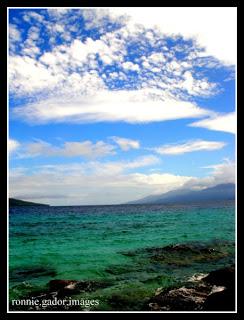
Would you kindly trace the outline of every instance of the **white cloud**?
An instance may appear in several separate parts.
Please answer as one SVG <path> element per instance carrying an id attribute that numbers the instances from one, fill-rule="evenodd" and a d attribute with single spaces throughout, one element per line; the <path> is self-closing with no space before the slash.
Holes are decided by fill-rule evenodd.
<path id="1" fill-rule="evenodd" d="M 40 14 L 34 11 L 30 10 L 28 10 L 28 12 L 27 10 L 23 16 L 24 21 L 29 22 L 27 23 L 31 23 L 33 20 L 35 23 L 38 22 L 40 23 L 44 21 L 44 17 Z"/>
<path id="2" fill-rule="evenodd" d="M 147 173 L 129 172 L 131 170 L 158 163 L 159 159 L 152 156 L 148 156 L 125 162 L 95 162 L 61 165 L 49 165 L 37 167 L 30 173 L 24 168 L 18 168 L 10 170 L 10 196 L 22 199 L 37 201 L 41 200 L 44 202 L 56 205 L 103 204 L 115 204 L 123 203 L 144 197 L 153 194 L 158 194 L 181 188 L 189 189 L 200 189 L 213 186 L 218 184 L 231 182 L 235 182 L 235 167 L 234 163 L 229 161 L 212 166 L 207 168 L 212 170 L 208 176 L 202 178 L 170 174 L 166 172 L 156 173 Z"/>
<path id="3" fill-rule="evenodd" d="M 9 139 L 8 142 L 8 149 L 9 153 L 13 153 L 15 151 L 20 147 L 20 143 L 16 140 L 12 139 Z"/>
<path id="4" fill-rule="evenodd" d="M 120 137 L 112 137 L 112 138 L 119 146 L 123 151 L 127 151 L 131 149 L 139 149 L 140 145 L 139 141 L 138 140 L 134 140 Z"/>
<path id="5" fill-rule="evenodd" d="M 125 16 L 120 16 L 122 8 L 109 10 L 81 10 L 79 14 L 84 14 L 87 28 L 107 24 L 108 20 L 116 22 L 120 21 L 123 27 L 112 31 L 107 30 L 96 40 L 89 37 L 83 40 L 77 34 L 70 43 L 65 41 L 60 45 L 54 41 L 49 52 L 40 52 L 41 44 L 37 45 L 38 35 L 41 29 L 40 25 L 31 26 L 28 31 L 28 36 L 22 47 L 21 55 L 11 56 L 9 60 L 9 78 L 10 92 L 20 96 L 29 97 L 32 102 L 35 93 L 36 102 L 14 109 L 15 114 L 30 122 L 43 123 L 53 121 L 70 122 L 123 121 L 131 123 L 170 120 L 188 118 L 196 118 L 212 114 L 189 101 L 194 96 L 208 96 L 216 93 L 216 84 L 196 75 L 193 69 L 192 61 L 188 59 L 192 52 L 192 44 L 169 50 L 166 45 L 163 31 L 158 28 L 152 31 L 134 25 L 133 18 L 130 23 Z M 53 19 L 47 22 L 42 15 L 33 15 L 31 10 L 26 17 L 27 21 L 34 21 L 47 24 L 48 32 L 59 33 L 63 27 L 66 33 L 69 20 L 67 15 L 67 23 L 60 24 L 63 16 L 73 11 L 60 11 L 50 10 Z M 135 55 L 134 62 L 128 61 L 127 44 L 138 43 L 138 51 Z M 149 57 L 147 49 L 148 42 L 153 43 L 165 43 L 163 52 L 155 52 L 151 51 Z M 186 49 L 188 57 L 183 61 L 177 59 L 176 51 Z M 110 74 L 106 69 L 108 64 L 113 64 L 113 70 Z M 128 71 L 137 71 L 132 83 L 131 75 Z M 146 13 L 141 7 L 138 12 L 139 16 Z M 122 82 L 118 91 L 118 81 Z M 146 21 L 145 26 L 151 27 Z M 77 28 L 75 22 L 72 28 Z M 130 9 L 127 14 L 132 14 Z M 91 18 L 96 16 L 98 20 Z"/>
<path id="6" fill-rule="evenodd" d="M 204 168 L 209 170 L 210 168 L 210 173 L 208 176 L 201 178 L 193 178 L 185 183 L 184 188 L 196 189 L 196 190 L 214 186 L 219 184 L 230 183 L 235 183 L 236 179 L 235 168 L 236 170 L 235 164 L 234 162 L 229 160 L 230 159 L 226 159 L 221 163 L 204 167 Z"/>
<path id="7" fill-rule="evenodd" d="M 158 64 L 159 63 L 165 63 L 166 61 L 166 59 L 164 55 L 162 54 L 164 53 L 159 52 L 161 53 L 156 52 L 158 53 L 154 53 L 149 56 L 148 59 L 149 62 Z"/>
<path id="8" fill-rule="evenodd" d="M 10 41 L 14 42 L 18 42 L 22 40 L 21 33 L 17 26 L 18 25 L 12 24 L 10 24 L 9 27 L 9 37 Z"/>
<path id="9" fill-rule="evenodd" d="M 122 67 L 126 70 L 134 71 L 138 71 L 140 70 L 138 65 L 133 63 L 129 61 L 122 63 Z"/>
<path id="10" fill-rule="evenodd" d="M 173 144 L 161 146 L 153 149 L 156 152 L 162 155 L 177 155 L 191 152 L 202 151 L 208 151 L 217 150 L 223 148 L 226 144 L 223 142 L 214 141 L 196 140 L 192 140 L 194 141 L 189 141 L 185 143 L 181 144 Z"/>
<path id="11" fill-rule="evenodd" d="M 59 73 L 54 74 L 49 71 L 45 66 L 37 61 L 33 58 L 26 56 L 23 57 L 19 56 L 14 56 L 9 58 L 9 79 L 10 89 L 17 93 L 31 93 L 55 87 L 58 83 L 62 82 L 65 78 L 63 74 L 57 74 Z"/>
<path id="12" fill-rule="evenodd" d="M 10 54 L 12 54 L 17 51 L 17 46 L 22 40 L 22 36 L 21 31 L 18 27 L 17 25 L 9 23 L 9 48 Z"/>
<path id="13" fill-rule="evenodd" d="M 121 15 L 121 13 L 119 16 L 114 14 L 113 10 L 103 9 L 96 10 L 92 9 L 84 9 L 86 10 L 82 10 L 82 15 L 85 21 L 85 27 L 87 30 L 95 28 L 99 28 L 100 32 L 104 32 L 105 30 L 104 29 L 106 25 L 106 21 L 109 21 L 113 23 L 117 23 L 121 25 L 124 25 L 128 19 L 126 13 Z"/>
<path id="14" fill-rule="evenodd" d="M 193 103 L 188 101 L 182 101 L 166 96 L 159 90 L 148 89 L 136 90 L 121 90 L 115 91 L 101 90 L 95 93 L 90 81 L 87 85 L 91 86 L 91 93 L 80 96 L 67 96 L 51 98 L 39 102 L 33 103 L 20 107 L 14 109 L 14 114 L 18 117 L 32 123 L 35 122 L 43 123 L 52 121 L 65 122 L 75 122 L 79 123 L 88 122 L 109 122 L 122 121 L 130 123 L 145 123 L 153 121 L 162 121 L 189 118 L 198 118 L 212 113 L 210 111 L 200 108 Z"/>
<path id="15" fill-rule="evenodd" d="M 28 37 L 21 46 L 22 48 L 21 55 L 12 56 L 9 64 L 9 76 L 10 88 L 14 93 L 18 93 L 24 95 L 32 94 L 37 91 L 42 92 L 43 97 L 48 92 L 54 94 L 55 90 L 63 91 L 66 87 L 70 88 L 70 78 L 74 75 L 78 75 L 82 79 L 85 73 L 90 73 L 94 69 L 101 78 L 100 73 L 103 67 L 109 64 L 114 64 L 118 70 L 120 69 L 136 71 L 138 75 L 138 83 L 132 84 L 139 89 L 142 87 L 156 87 L 160 86 L 166 91 L 172 93 L 177 97 L 175 90 L 181 91 L 186 90 L 188 95 L 207 95 L 215 93 L 216 85 L 210 82 L 206 79 L 196 78 L 192 70 L 193 62 L 188 59 L 192 53 L 192 44 L 185 45 L 185 51 L 188 52 L 186 58 L 182 61 L 177 59 L 176 52 L 177 47 L 169 49 L 164 45 L 164 52 L 153 52 L 148 56 L 145 40 L 148 33 L 153 37 L 155 43 L 160 42 L 164 42 L 164 34 L 158 31 L 150 32 L 143 28 L 135 27 L 131 31 L 131 25 L 129 24 L 117 30 L 103 34 L 99 39 L 94 40 L 89 37 L 81 41 L 79 36 L 74 36 L 71 42 L 64 41 L 62 45 L 55 43 L 55 36 L 50 51 L 44 51 L 40 57 L 37 57 L 43 49 L 38 35 L 41 29 L 40 26 L 31 26 L 28 31 Z M 141 56 L 141 52 L 136 53 L 135 62 L 128 61 L 127 45 L 135 41 L 139 43 L 140 49 L 145 54 Z M 60 24 L 55 22 L 45 20 L 45 27 L 49 33 L 55 34 L 57 28 L 60 29 Z M 129 76 L 125 71 L 124 78 L 124 88 L 129 87 Z M 101 18 L 105 11 L 93 10 Z M 79 86 L 76 86 L 77 91 L 81 91 L 84 86 L 82 82 Z M 64 32 L 69 39 L 71 34 L 66 30 L 68 23 Z M 106 19 L 102 19 L 103 23 L 107 24 Z M 89 15 L 93 14 L 90 9 Z M 102 60 L 104 65 L 100 65 Z M 113 87 L 112 83 L 108 84 Z M 52 37 L 50 34 L 50 41 Z"/>
<path id="16" fill-rule="evenodd" d="M 59 147 L 55 146 L 43 141 L 39 141 L 31 143 L 24 145 L 22 151 L 19 152 L 19 157 L 21 158 L 42 156 L 43 157 L 61 156 L 62 157 L 83 157 L 93 159 L 106 156 L 115 154 L 115 147 L 102 141 L 97 141 L 99 142 L 93 143 L 88 140 L 80 142 L 65 142 L 63 146 Z"/>
<path id="17" fill-rule="evenodd" d="M 198 127 L 205 128 L 210 130 L 221 131 L 235 134 L 237 129 L 237 121 L 236 114 L 237 113 L 233 112 L 231 113 L 221 114 L 205 119 L 192 123 L 188 126 L 194 127 Z"/>
<path id="18" fill-rule="evenodd" d="M 184 80 L 178 84 L 178 86 L 179 88 L 187 90 L 188 93 L 193 96 L 198 96 L 211 95 L 211 93 L 214 93 L 213 89 L 214 89 L 216 85 L 212 83 L 210 83 L 206 80 L 200 80 L 194 79 L 191 72 L 190 71 L 186 71 L 183 76 L 184 78 Z"/>
<path id="19" fill-rule="evenodd" d="M 138 23 L 148 28 L 158 29 L 168 35 L 181 35 L 186 38 L 195 38 L 198 43 L 206 49 L 205 55 L 211 55 L 227 64 L 236 64 L 237 52 L 237 8 L 233 7 L 166 7 L 161 8 L 115 8 L 111 9 L 114 15 L 127 14 L 131 19 L 129 25 L 133 30 L 133 24 Z"/>
<path id="20" fill-rule="evenodd" d="M 235 183 L 235 164 L 234 162 L 229 160 L 230 159 L 226 159 L 223 163 L 217 164 L 210 166 L 205 167 L 205 168 L 210 169 L 212 169 L 212 171 L 214 178 L 216 184 L 225 183 Z"/>
<path id="21" fill-rule="evenodd" d="M 144 196 L 152 193 L 156 189 L 161 188 L 162 192 L 170 190 L 182 185 L 185 182 L 192 178 L 191 177 L 177 176 L 170 174 L 144 174 L 130 171 L 149 166 L 159 163 L 158 157 L 150 156 L 140 157 L 130 161 L 108 162 L 91 162 L 78 164 L 39 166 L 31 174 L 23 168 L 19 168 L 10 172 L 10 195 L 17 198 L 37 201 L 41 200 L 48 203 L 53 204 L 109 204 L 126 202 L 134 199 L 139 196 Z"/>

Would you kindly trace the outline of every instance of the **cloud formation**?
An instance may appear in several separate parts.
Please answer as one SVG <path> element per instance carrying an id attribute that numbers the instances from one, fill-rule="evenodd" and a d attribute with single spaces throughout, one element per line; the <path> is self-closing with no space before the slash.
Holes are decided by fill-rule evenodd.
<path id="1" fill-rule="evenodd" d="M 15 151 L 19 148 L 20 144 L 17 140 L 12 139 L 8 139 L 8 149 L 9 153 L 13 153 Z"/>
<path id="2" fill-rule="evenodd" d="M 236 64 L 237 32 L 237 8 L 223 7 L 210 8 L 204 7 L 185 7 L 174 8 L 166 7 L 161 10 L 157 8 L 129 8 L 124 9 L 120 7 L 118 10 L 114 9 L 114 13 L 127 14 L 131 19 L 130 25 L 133 27 L 133 23 L 137 23 L 145 26 L 149 28 L 157 28 L 166 34 L 171 35 L 176 35 L 180 34 L 186 38 L 195 38 L 198 43 L 204 48 L 205 48 L 204 55 L 212 55 L 226 64 Z M 215 26 L 217 22 L 218 27 Z"/>
<path id="3" fill-rule="evenodd" d="M 235 164 L 229 161 L 209 167 L 211 171 L 208 176 L 201 178 L 186 176 L 176 175 L 165 172 L 157 173 L 148 173 L 130 172 L 130 170 L 147 166 L 158 163 L 159 159 L 151 156 L 150 157 L 138 158 L 133 161 L 123 162 L 109 162 L 105 163 L 97 162 L 93 162 L 81 164 L 55 165 L 42 166 L 36 167 L 34 171 L 30 172 L 25 168 L 17 168 L 10 171 L 10 196 L 22 199 L 37 201 L 41 201 L 55 205 L 94 204 L 117 204 L 134 200 L 153 194 L 163 193 L 180 188 L 193 189 L 200 189 L 216 185 L 222 183 L 235 182 Z"/>
<path id="4" fill-rule="evenodd" d="M 101 90 L 81 96 L 71 97 L 67 96 L 51 98 L 19 107 L 14 109 L 14 115 L 19 118 L 23 118 L 30 123 L 65 122 L 85 123 L 86 122 L 114 122 L 119 121 L 131 123 L 143 123 L 190 118 L 199 118 L 211 114 L 211 111 L 200 108 L 194 103 L 187 101 L 183 101 L 167 96 L 162 96 L 161 90 L 149 89 L 127 91 L 123 90 L 113 91 Z"/>
<path id="5" fill-rule="evenodd" d="M 111 137 L 119 146 L 123 151 L 127 151 L 131 149 L 139 149 L 140 145 L 139 141 L 137 140 L 130 139 L 126 138 L 119 137 L 113 136 L 115 137 Z"/>
<path id="6" fill-rule="evenodd" d="M 236 8 L 139 8 L 77 9 L 64 8 L 60 9 L 29 9 L 17 10 L 10 16 L 9 37 L 9 66 L 10 120 L 27 122 L 21 124 L 25 130 L 18 136 L 18 140 L 10 140 L 9 149 L 11 153 L 10 188 L 12 196 L 30 200 L 47 202 L 53 204 L 104 204 L 125 202 L 152 194 L 165 192 L 179 188 L 194 188 L 199 189 L 216 184 L 233 181 L 234 164 L 229 161 L 206 168 L 211 171 L 202 178 L 194 176 L 198 171 L 202 176 L 202 168 L 187 168 L 188 174 L 177 175 L 182 169 L 176 160 L 165 164 L 171 171 L 164 170 L 160 155 L 179 155 L 192 152 L 218 150 L 234 140 L 223 134 L 219 141 L 211 141 L 213 134 L 195 127 L 232 133 L 236 132 L 236 115 L 233 111 L 232 98 L 236 56 Z M 179 141 L 178 126 L 183 124 L 191 127 L 181 132 L 185 142 L 167 145 L 166 141 Z M 225 148 L 220 154 L 229 155 L 231 148 Z M 150 128 L 161 128 L 156 134 L 149 132 Z M 147 147 L 152 136 L 154 149 Z M 56 145 L 56 133 L 63 142 Z M 28 141 L 38 135 L 42 140 Z M 62 130 L 67 128 L 71 131 L 66 136 Z M 225 91 L 227 99 L 223 101 L 221 94 Z M 72 141 L 65 141 L 64 136 L 72 137 Z M 218 151 L 212 155 L 217 159 Z M 132 154 L 141 155 L 133 159 Z"/>
<path id="7" fill-rule="evenodd" d="M 13 109 L 13 113 L 23 120 L 33 123 L 60 122 L 81 122 L 122 121 L 130 123 L 160 121 L 188 118 L 196 118 L 209 115 L 209 110 L 198 107 L 192 98 L 199 97 L 209 97 L 218 93 L 220 89 L 218 84 L 212 81 L 204 74 L 196 71 L 196 67 L 200 66 L 205 61 L 209 65 L 209 57 L 204 56 L 204 49 L 197 43 L 193 33 L 188 33 L 189 28 L 182 30 L 182 34 L 176 33 L 171 21 L 175 14 L 167 16 L 168 8 L 153 10 L 155 19 L 149 18 L 143 7 L 136 11 L 132 9 L 127 10 L 114 8 L 110 10 L 97 9 L 79 10 L 41 10 L 37 12 L 24 10 L 22 17 L 29 26 L 27 34 L 21 34 L 16 25 L 11 25 L 11 37 L 15 49 L 11 50 L 9 61 L 9 82 L 10 92 L 17 97 L 24 97 L 27 102 L 20 106 Z M 163 21 L 162 14 L 168 22 L 168 30 L 159 23 Z M 40 39 L 39 34 L 45 30 L 47 36 Z M 90 35 L 91 28 L 97 34 L 95 38 Z M 135 23 L 141 22 L 142 14 L 145 19 L 144 25 Z M 79 25 L 84 20 L 84 27 Z M 176 7 L 176 13 L 180 11 Z M 177 18 L 175 22 L 180 23 Z"/>
<path id="8" fill-rule="evenodd" d="M 115 146 L 109 144 L 102 141 L 98 141 L 94 143 L 88 140 L 79 142 L 75 141 L 66 142 L 61 146 L 58 147 L 44 141 L 38 141 L 22 145 L 22 150 L 19 151 L 19 158 L 26 158 L 42 156 L 43 157 L 82 157 L 92 159 L 103 157 L 115 154 Z"/>
<path id="9" fill-rule="evenodd" d="M 164 155 L 178 155 L 186 153 L 194 152 L 199 151 L 208 151 L 217 150 L 223 148 L 226 144 L 227 143 L 216 141 L 197 140 L 193 140 L 180 144 L 175 144 L 165 145 L 152 149 L 159 154 Z"/>
<path id="10" fill-rule="evenodd" d="M 196 127 L 206 128 L 207 129 L 217 131 L 221 131 L 236 134 L 237 128 L 237 121 L 236 114 L 235 112 L 231 112 L 231 113 L 215 115 L 215 116 L 198 121 L 190 124 L 189 126 Z"/>

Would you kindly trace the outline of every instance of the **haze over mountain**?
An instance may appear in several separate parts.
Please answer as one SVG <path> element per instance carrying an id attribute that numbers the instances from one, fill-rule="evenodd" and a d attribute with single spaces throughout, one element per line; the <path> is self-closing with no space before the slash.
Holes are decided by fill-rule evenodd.
<path id="1" fill-rule="evenodd" d="M 221 184 L 198 191 L 195 191 L 187 189 L 179 189 L 162 194 L 148 196 L 144 198 L 134 201 L 128 203 L 130 204 L 157 204 L 180 203 L 190 203 L 208 201 L 235 200 L 235 184 L 231 183 Z"/>

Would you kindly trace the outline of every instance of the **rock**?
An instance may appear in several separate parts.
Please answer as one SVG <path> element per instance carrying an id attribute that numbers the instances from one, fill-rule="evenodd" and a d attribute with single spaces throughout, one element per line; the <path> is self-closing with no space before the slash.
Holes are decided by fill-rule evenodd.
<path id="1" fill-rule="evenodd" d="M 98 281 L 94 281 L 90 280 L 86 281 L 68 280 L 65 280 L 55 279 L 56 280 L 51 280 L 49 283 L 49 292 L 57 292 L 57 297 L 62 297 L 68 295 L 76 294 L 82 292 L 91 292 L 96 290 L 100 288 L 104 288 L 112 284 L 110 283 L 112 282 Z"/>
<path id="2" fill-rule="evenodd" d="M 207 276 L 207 274 L 201 273 L 197 274 L 195 274 L 188 279 L 189 282 L 198 282 L 200 281 Z"/>
<path id="3" fill-rule="evenodd" d="M 223 286 L 230 288 L 234 287 L 235 281 L 235 270 L 234 266 L 232 266 L 230 267 L 224 268 L 210 272 L 203 280 L 208 283 Z"/>
<path id="4" fill-rule="evenodd" d="M 224 268 L 210 272 L 208 276 L 203 279 L 204 282 L 210 284 L 214 284 L 211 292 L 207 298 L 203 306 L 203 310 L 210 311 L 235 311 L 235 266 Z M 215 289 L 218 288 L 218 290 Z"/>
<path id="5" fill-rule="evenodd" d="M 226 289 L 219 292 L 212 293 L 208 296 L 203 305 L 203 310 L 210 311 L 234 311 L 235 309 L 235 294 L 232 290 L 228 289 Z"/>
<path id="6" fill-rule="evenodd" d="M 202 274 L 195 282 L 195 277 L 190 278 L 191 282 L 194 282 L 187 287 L 183 286 L 179 288 L 173 288 L 166 290 L 159 288 L 156 291 L 154 297 L 150 299 L 148 306 L 149 310 L 156 311 L 161 311 L 165 310 L 170 311 L 193 311 L 197 310 L 214 311 L 235 311 L 235 269 L 233 265 L 232 267 L 225 268 L 213 271 L 203 278 Z"/>
<path id="7" fill-rule="evenodd" d="M 154 298 L 149 304 L 150 310 L 158 311 L 162 310 L 175 311 L 187 311 L 200 310 L 211 289 L 203 285 L 204 286 L 199 286 L 195 288 L 194 287 L 190 288 L 183 287 L 175 289 L 172 289 L 165 293 L 161 293 L 155 292 L 157 293 Z"/>
<path id="8" fill-rule="evenodd" d="M 20 269 L 15 269 L 10 271 L 10 276 L 12 280 L 18 280 L 24 279 L 24 281 L 34 278 L 39 277 L 37 278 L 41 277 L 52 276 L 52 277 L 56 275 L 56 270 L 52 268 L 48 268 L 41 266 L 36 266 L 36 267 L 29 268 L 31 267 L 24 267 Z"/>
<path id="9" fill-rule="evenodd" d="M 90 280 L 91 281 L 80 281 L 76 284 L 76 288 L 81 292 L 81 291 L 88 292 L 94 291 L 100 288 L 104 288 L 109 286 L 113 283 L 110 281 L 102 281 L 96 280 L 98 281 L 92 280 L 94 281 Z"/>
<path id="10" fill-rule="evenodd" d="M 225 252 L 220 251 L 210 246 L 206 246 L 201 244 L 195 243 L 190 243 L 188 244 L 178 244 L 166 246 L 162 248 L 148 248 L 148 254 L 151 255 L 151 261 L 167 265 L 176 266 L 176 267 L 183 266 L 187 266 L 193 263 L 201 263 L 206 261 L 217 260 L 221 259 L 229 255 Z"/>
<path id="11" fill-rule="evenodd" d="M 52 280 L 48 283 L 50 291 L 57 291 L 61 289 L 68 288 L 74 288 L 76 284 L 79 281 L 73 280 L 66 280 L 54 279 L 56 280 Z"/>
<path id="12" fill-rule="evenodd" d="M 227 289 L 225 288 L 227 287 L 222 286 L 218 286 L 214 285 L 212 288 L 212 289 L 209 295 L 219 292 L 221 292 Z"/>

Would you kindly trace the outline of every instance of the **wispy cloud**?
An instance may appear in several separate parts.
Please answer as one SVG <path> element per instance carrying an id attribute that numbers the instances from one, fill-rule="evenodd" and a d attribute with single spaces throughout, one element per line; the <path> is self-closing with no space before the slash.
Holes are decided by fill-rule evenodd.
<path id="1" fill-rule="evenodd" d="M 22 150 L 19 151 L 19 158 L 25 158 L 41 156 L 42 157 L 53 157 L 57 156 L 62 157 L 81 157 L 93 159 L 106 156 L 115 154 L 115 146 L 101 141 L 94 143 L 88 140 L 79 142 L 75 141 L 66 142 L 61 146 L 55 146 L 51 144 L 44 141 L 38 141 L 30 143 L 24 144 L 22 146 Z"/>
<path id="2" fill-rule="evenodd" d="M 20 147 L 20 143 L 16 140 L 12 139 L 9 139 L 8 142 L 8 149 L 9 153 L 13 153 L 15 151 Z"/>
<path id="3" fill-rule="evenodd" d="M 130 91 L 123 90 L 115 91 L 102 90 L 81 96 L 71 97 L 67 96 L 52 98 L 29 104 L 21 107 L 15 108 L 14 115 L 29 122 L 45 123 L 50 121 L 57 122 L 74 122 L 78 123 L 91 122 L 112 122 L 121 121 L 131 123 L 142 123 L 162 121 L 178 119 L 193 118 L 197 118 L 211 114 L 211 111 L 203 109 L 191 102 L 187 101 L 181 101 L 167 96 L 162 96 L 161 90 L 143 89 L 142 90 Z"/>
<path id="4" fill-rule="evenodd" d="M 178 155 L 186 153 L 194 152 L 199 151 L 208 151 L 217 150 L 223 148 L 226 144 L 227 143 L 216 141 L 196 140 L 192 140 L 194 141 L 190 141 L 180 144 L 173 144 L 165 145 L 158 147 L 154 148 L 153 150 L 159 154 L 164 155 Z"/>
<path id="5" fill-rule="evenodd" d="M 207 129 L 217 131 L 221 131 L 235 134 L 237 129 L 237 120 L 235 111 L 230 113 L 217 115 L 216 116 L 201 120 L 190 124 L 189 126 L 196 127 L 206 128 Z"/>
<path id="6" fill-rule="evenodd" d="M 119 146 L 123 151 L 127 151 L 131 149 L 139 149 L 140 145 L 140 142 L 137 140 L 136 140 L 114 136 L 110 138 L 115 142 L 115 143 L 119 145 Z"/>

